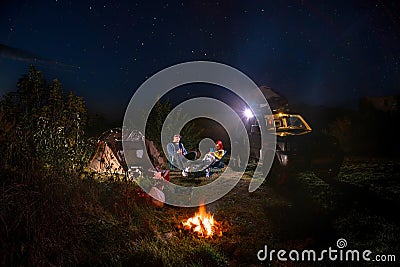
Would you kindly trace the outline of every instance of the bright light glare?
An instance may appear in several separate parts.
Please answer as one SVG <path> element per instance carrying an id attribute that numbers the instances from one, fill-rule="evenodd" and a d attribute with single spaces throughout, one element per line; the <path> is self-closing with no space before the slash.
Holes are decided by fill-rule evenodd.
<path id="1" fill-rule="evenodd" d="M 254 115 L 250 109 L 245 109 L 244 114 L 247 119 L 250 119 L 254 117 Z"/>

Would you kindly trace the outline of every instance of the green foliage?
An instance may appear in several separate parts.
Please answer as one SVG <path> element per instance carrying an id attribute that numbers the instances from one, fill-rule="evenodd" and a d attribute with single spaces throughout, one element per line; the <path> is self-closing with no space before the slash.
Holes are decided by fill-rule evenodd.
<path id="1" fill-rule="evenodd" d="M 146 137 L 151 140 L 156 144 L 158 150 L 162 151 L 161 145 L 162 141 L 165 143 L 172 141 L 173 135 L 179 133 L 178 130 L 179 122 L 187 120 L 187 115 L 181 110 L 177 110 L 174 114 L 169 125 L 165 124 L 165 121 L 168 115 L 171 111 L 171 105 L 169 101 L 163 102 L 159 100 L 155 105 L 152 110 L 147 121 L 146 130 Z M 180 133 L 183 136 L 182 141 L 187 149 L 191 150 L 196 149 L 201 138 L 202 129 L 200 129 L 196 124 L 196 120 L 190 121 L 185 125 Z M 161 139 L 161 129 L 164 128 L 165 135 L 164 136 L 165 140 L 162 140 Z"/>
<path id="2" fill-rule="evenodd" d="M 6 125 L 13 125 L 2 129 L 1 140 L 4 144 L 2 153 L 4 157 L 0 160 L 2 167 L 7 169 L 22 170 L 29 172 L 35 170 L 56 170 L 65 174 L 82 170 L 90 152 L 87 148 L 87 142 L 84 137 L 84 130 L 86 126 L 86 108 L 83 99 L 75 95 L 71 92 L 64 98 L 62 84 L 56 78 L 48 85 L 44 79 L 42 73 L 31 65 L 27 75 L 23 75 L 17 84 L 17 92 L 5 95 L 0 103 L 2 120 L 6 121 Z"/>
<path id="3" fill-rule="evenodd" d="M 7 117 L 4 111 L 4 107 L 2 106 L 0 106 L 0 142 L 2 142 L 7 136 L 10 130 L 14 127 L 15 123 L 15 118 L 7 118 Z"/>
<path id="4" fill-rule="evenodd" d="M 164 103 L 159 100 L 159 102 L 158 100 L 150 113 L 150 114 L 147 120 L 146 129 L 146 138 L 152 141 L 156 144 L 157 148 L 157 149 L 161 148 L 161 131 L 165 119 L 171 110 L 171 105 L 168 101 L 164 102 Z"/>
<path id="5" fill-rule="evenodd" d="M 85 249 L 87 239 L 95 243 L 94 238 L 84 234 L 82 239 L 76 232 L 86 233 L 92 227 L 96 232 L 93 236 L 101 236 L 102 229 L 97 226 L 98 221 L 97 216 L 88 214 L 87 207 L 92 205 L 95 200 L 80 193 L 82 184 L 78 178 L 87 164 L 91 151 L 91 141 L 83 137 L 86 124 L 86 107 L 82 98 L 75 96 L 72 92 L 65 96 L 60 81 L 54 80 L 48 85 L 40 71 L 31 65 L 27 74 L 22 76 L 17 83 L 17 91 L 4 95 L 0 102 L 0 176 L 2 184 L 1 190 L 0 215 L 2 223 L 0 234 L 5 239 L 1 243 L 2 265 L 13 266 L 34 265 L 39 266 L 62 265 L 72 265 L 80 258 L 88 258 L 90 249 Z M 110 258 L 108 254 L 105 258 Z"/>

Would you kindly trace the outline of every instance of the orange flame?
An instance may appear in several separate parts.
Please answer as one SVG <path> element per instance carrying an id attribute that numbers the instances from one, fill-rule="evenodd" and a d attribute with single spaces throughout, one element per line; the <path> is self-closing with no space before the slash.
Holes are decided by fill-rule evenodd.
<path id="1" fill-rule="evenodd" d="M 211 214 L 206 212 L 205 206 L 203 204 L 199 206 L 199 211 L 195 213 L 195 215 L 187 220 L 182 222 L 183 226 L 187 229 L 196 233 L 199 237 L 203 237 L 208 238 L 213 236 L 213 234 L 217 232 L 219 227 L 218 228 L 219 223 L 215 220 Z M 222 231 L 220 231 L 219 235 L 222 235 Z"/>

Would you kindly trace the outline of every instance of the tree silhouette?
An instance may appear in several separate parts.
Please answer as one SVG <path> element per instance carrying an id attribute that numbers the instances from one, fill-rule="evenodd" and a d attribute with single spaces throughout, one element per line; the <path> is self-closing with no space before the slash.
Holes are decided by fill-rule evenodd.
<path id="1" fill-rule="evenodd" d="M 181 110 L 177 110 L 169 125 L 164 124 L 166 118 L 171 111 L 171 105 L 169 101 L 162 102 L 160 99 L 155 105 L 150 113 L 146 126 L 146 137 L 150 140 L 154 141 L 158 150 L 162 152 L 161 141 L 165 142 L 164 143 L 172 141 L 173 135 L 177 133 L 178 123 L 185 120 L 187 115 Z M 192 150 L 196 148 L 200 140 L 202 129 L 197 126 L 195 121 L 191 121 L 185 125 L 180 133 L 183 137 L 183 140 L 187 149 Z M 164 128 L 165 133 L 164 140 L 161 140 L 161 129 Z"/>

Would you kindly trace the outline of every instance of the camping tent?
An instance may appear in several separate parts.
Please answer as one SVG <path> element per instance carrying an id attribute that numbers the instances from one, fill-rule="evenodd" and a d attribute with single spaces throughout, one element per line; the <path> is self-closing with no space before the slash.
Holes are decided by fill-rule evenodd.
<path id="1" fill-rule="evenodd" d="M 115 173 L 124 174 L 129 170 L 125 160 L 122 142 L 126 142 L 125 144 L 125 148 L 133 151 L 135 153 L 129 153 L 130 157 L 129 161 L 130 165 L 134 164 L 138 168 L 152 167 L 150 166 L 145 166 L 144 153 L 146 150 L 153 164 L 157 166 L 164 166 L 164 159 L 155 146 L 152 141 L 147 140 L 141 132 L 133 130 L 124 141 L 122 139 L 122 128 L 113 128 L 101 134 L 98 139 L 96 149 L 89 162 L 89 167 L 93 170 L 100 173 Z"/>

